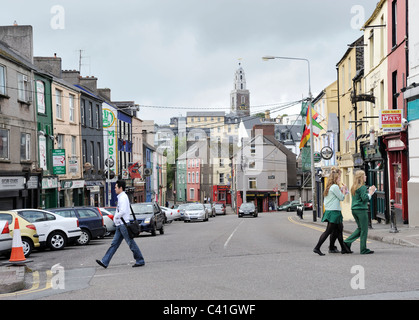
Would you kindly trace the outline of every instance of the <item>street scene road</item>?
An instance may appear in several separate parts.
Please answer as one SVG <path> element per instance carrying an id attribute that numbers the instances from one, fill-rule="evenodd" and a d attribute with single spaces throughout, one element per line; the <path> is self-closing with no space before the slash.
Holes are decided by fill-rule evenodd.
<path id="1" fill-rule="evenodd" d="M 359 241 L 353 244 L 353 254 L 327 254 L 328 240 L 323 247 L 326 256 L 317 256 L 312 250 L 324 228 L 299 219 L 293 212 L 262 213 L 256 218 L 238 218 L 233 214 L 212 218 L 207 222 L 184 223 L 179 220 L 165 226 L 165 235 L 151 236 L 147 233 L 135 239 L 145 257 L 146 265 L 140 268 L 130 268 L 134 261 L 132 254 L 124 241 L 107 269 L 98 266 L 94 260 L 102 257 L 110 244 L 112 237 L 91 241 L 88 246 L 71 246 L 59 251 L 34 252 L 31 256 L 32 262 L 27 264 L 31 271 L 26 276 L 26 291 L 10 294 L 0 295 L 0 299 L 110 299 L 167 300 L 281 299 L 419 299 L 417 266 L 419 262 L 418 248 L 410 248 L 368 239 L 368 247 L 376 253 L 372 255 L 359 255 Z"/>

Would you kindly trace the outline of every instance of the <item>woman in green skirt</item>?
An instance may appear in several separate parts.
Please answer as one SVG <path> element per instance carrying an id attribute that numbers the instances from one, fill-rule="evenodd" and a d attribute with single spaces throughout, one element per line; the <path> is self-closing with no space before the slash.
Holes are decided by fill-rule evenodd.
<path id="1" fill-rule="evenodd" d="M 357 224 L 358 228 L 345 240 L 345 244 L 350 248 L 352 243 L 360 236 L 360 254 L 371 254 L 375 251 L 369 250 L 366 246 L 367 239 L 368 233 L 368 202 L 376 190 L 376 186 L 371 186 L 369 189 L 365 186 L 366 176 L 364 171 L 358 170 L 355 175 L 354 182 L 353 186 L 351 188 L 352 202 L 351 206 L 352 214 Z"/>
<path id="2" fill-rule="evenodd" d="M 325 254 L 320 251 L 321 246 L 325 241 L 329 235 L 335 234 L 342 248 L 341 253 L 343 254 L 348 253 L 352 253 L 343 240 L 343 228 L 340 226 L 343 226 L 343 217 L 341 211 L 340 201 L 344 200 L 346 192 L 346 186 L 343 186 L 342 191 L 339 187 L 340 180 L 340 176 L 338 172 L 333 171 L 329 176 L 327 184 L 324 193 L 324 198 L 325 212 L 322 219 L 323 222 L 328 222 L 325 232 L 321 235 L 317 244 L 313 251 L 314 252 L 322 256 Z"/>

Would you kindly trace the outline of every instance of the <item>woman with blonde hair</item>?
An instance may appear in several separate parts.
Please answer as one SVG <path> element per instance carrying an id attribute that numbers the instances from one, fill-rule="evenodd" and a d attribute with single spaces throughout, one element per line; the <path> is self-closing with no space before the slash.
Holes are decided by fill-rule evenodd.
<path id="1" fill-rule="evenodd" d="M 369 189 L 365 186 L 366 176 L 364 171 L 358 170 L 355 174 L 353 186 L 351 188 L 352 202 L 351 206 L 352 214 L 357 224 L 358 228 L 345 240 L 345 244 L 350 248 L 352 243 L 360 236 L 360 250 L 361 254 L 370 254 L 374 253 L 374 251 L 367 249 L 366 245 L 368 233 L 368 202 L 376 190 L 376 186 L 371 186 Z"/>
<path id="2" fill-rule="evenodd" d="M 340 201 L 344 200 L 346 192 L 346 188 L 344 185 L 341 190 L 339 186 L 340 180 L 340 174 L 336 171 L 332 171 L 328 178 L 327 184 L 324 193 L 324 203 L 326 211 L 325 212 L 322 219 L 323 222 L 328 221 L 327 227 L 325 231 L 320 237 L 318 242 L 316 246 L 312 251 L 322 256 L 324 255 L 320 249 L 321 246 L 325 241 L 329 235 L 335 234 L 342 248 L 341 253 L 343 254 L 348 253 L 352 253 L 346 245 L 343 240 L 343 228 L 339 227 L 343 225 L 343 217 L 341 211 Z"/>

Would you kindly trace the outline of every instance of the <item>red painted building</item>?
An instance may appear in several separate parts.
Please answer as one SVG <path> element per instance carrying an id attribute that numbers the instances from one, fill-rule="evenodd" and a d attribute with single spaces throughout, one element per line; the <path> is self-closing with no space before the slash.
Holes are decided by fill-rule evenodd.
<path id="1" fill-rule="evenodd" d="M 200 184 L 201 170 L 200 159 L 198 158 L 193 158 L 191 159 L 187 159 L 187 196 L 186 198 L 188 202 L 193 202 L 200 201 Z"/>
<path id="2" fill-rule="evenodd" d="M 409 69 L 408 68 L 408 42 L 407 0 L 388 0 L 388 21 L 387 25 L 388 31 L 388 101 L 389 109 L 399 109 L 403 110 L 403 118 L 407 118 L 407 105 L 402 93 L 406 86 Z M 406 224 L 408 221 L 407 183 L 409 178 L 408 173 L 408 145 L 406 132 L 403 130 L 402 132 L 389 134 L 383 136 L 383 141 L 386 146 L 386 150 L 388 157 L 389 179 L 389 190 L 390 198 L 395 200 L 396 215 L 399 220 L 401 218 Z"/>

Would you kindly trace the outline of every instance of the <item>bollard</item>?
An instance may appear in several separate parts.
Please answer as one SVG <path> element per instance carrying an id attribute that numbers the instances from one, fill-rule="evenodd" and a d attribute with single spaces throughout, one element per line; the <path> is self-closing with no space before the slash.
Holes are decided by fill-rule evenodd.
<path id="1" fill-rule="evenodd" d="M 391 210 L 390 214 L 391 226 L 390 233 L 398 233 L 399 231 L 397 230 L 396 221 L 395 207 L 394 204 L 395 202 L 392 198 L 390 202 L 391 204 Z"/>

